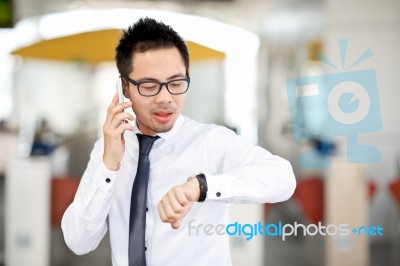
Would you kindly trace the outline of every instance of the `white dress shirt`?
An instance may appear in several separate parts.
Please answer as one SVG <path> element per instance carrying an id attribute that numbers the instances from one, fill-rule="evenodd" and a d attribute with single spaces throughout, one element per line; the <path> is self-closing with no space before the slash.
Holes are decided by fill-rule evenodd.
<path id="1" fill-rule="evenodd" d="M 170 132 L 157 134 L 161 137 L 154 143 L 149 156 L 151 166 L 148 186 L 145 241 L 146 247 L 146 260 L 148 266 L 159 266 L 216 265 L 220 266 L 231 265 L 228 235 L 198 233 L 189 233 L 189 222 L 195 220 L 192 225 L 207 224 L 229 224 L 229 202 L 254 203 L 277 202 L 286 200 L 293 194 L 295 186 L 295 178 L 289 162 L 247 141 L 230 130 L 220 126 L 200 123 L 180 115 Z M 112 265 L 117 266 L 128 266 L 128 241 L 131 192 L 137 168 L 138 154 L 138 141 L 136 135 L 139 131 L 136 126 L 134 131 L 125 131 L 125 152 L 118 171 L 109 171 L 103 163 L 104 143 L 102 139 L 96 142 L 86 169 L 73 202 L 66 211 L 62 220 L 62 228 L 66 243 L 71 250 L 77 254 L 84 254 L 94 250 L 109 229 L 112 252 Z M 162 197 L 174 186 L 185 182 L 189 176 L 200 172 L 205 174 L 208 186 L 207 198 L 204 203 L 195 202 L 178 229 L 172 229 L 170 224 L 162 222 L 158 214 L 157 205 Z"/>

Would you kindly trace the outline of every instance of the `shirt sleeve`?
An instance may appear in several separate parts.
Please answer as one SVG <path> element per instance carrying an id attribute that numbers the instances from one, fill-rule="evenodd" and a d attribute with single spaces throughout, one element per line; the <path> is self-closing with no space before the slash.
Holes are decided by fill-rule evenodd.
<path id="1" fill-rule="evenodd" d="M 91 153 L 89 162 L 84 174 L 79 185 L 78 189 L 73 201 L 67 209 L 63 216 L 61 225 L 65 241 L 68 247 L 75 253 L 79 255 L 88 253 L 96 248 L 107 231 L 107 225 L 106 221 L 111 205 L 111 199 L 115 181 L 118 175 L 118 171 L 112 171 L 107 169 L 102 160 L 103 149 L 100 141 L 97 141 Z"/>
<path id="2" fill-rule="evenodd" d="M 216 173 L 205 173 L 208 187 L 207 197 L 206 200 L 239 203 L 271 203 L 284 201 L 290 198 L 294 192 L 296 185 L 295 177 L 290 163 L 286 160 L 278 156 L 272 154 L 268 151 L 260 147 L 255 145 L 231 131 L 226 129 L 213 136 L 212 149 L 217 155 L 213 156 L 213 161 L 222 165 L 221 170 Z"/>

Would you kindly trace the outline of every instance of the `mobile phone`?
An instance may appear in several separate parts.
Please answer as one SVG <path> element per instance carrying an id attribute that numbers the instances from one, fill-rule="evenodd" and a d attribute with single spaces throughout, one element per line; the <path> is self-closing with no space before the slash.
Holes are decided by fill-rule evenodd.
<path id="1" fill-rule="evenodd" d="M 119 104 L 122 104 L 124 101 L 124 97 L 122 87 L 122 78 L 123 77 L 119 76 L 117 82 L 116 87 L 119 97 Z"/>

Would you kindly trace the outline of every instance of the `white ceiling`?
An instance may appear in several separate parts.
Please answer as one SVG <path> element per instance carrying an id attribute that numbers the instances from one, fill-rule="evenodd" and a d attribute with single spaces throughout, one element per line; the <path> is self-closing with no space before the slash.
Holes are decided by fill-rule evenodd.
<path id="1" fill-rule="evenodd" d="M 86 8 L 119 8 L 124 7 L 146 9 L 158 9 L 186 13 L 210 18 L 242 27 L 260 34 L 262 34 L 265 21 L 269 16 L 287 12 L 292 13 L 307 12 L 309 18 L 309 12 L 315 14 L 322 13 L 324 0 L 244 0 L 220 1 L 216 0 L 212 1 L 194 0 L 161 1 L 147 0 L 142 1 L 132 0 L 120 0 L 116 1 L 106 0 L 84 0 L 80 1 L 74 0 L 14 0 L 14 16 L 16 22 L 25 18 L 51 13 Z"/>

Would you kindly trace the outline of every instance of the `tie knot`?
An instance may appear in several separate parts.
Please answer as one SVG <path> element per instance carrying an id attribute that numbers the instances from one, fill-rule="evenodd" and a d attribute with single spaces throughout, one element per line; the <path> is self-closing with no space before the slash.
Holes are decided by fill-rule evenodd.
<path id="1" fill-rule="evenodd" d="M 140 134 L 136 134 L 138 139 L 139 145 L 139 154 L 143 155 L 148 156 L 152 147 L 153 143 L 160 137 L 158 136 L 149 136 Z"/>

